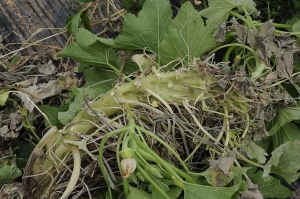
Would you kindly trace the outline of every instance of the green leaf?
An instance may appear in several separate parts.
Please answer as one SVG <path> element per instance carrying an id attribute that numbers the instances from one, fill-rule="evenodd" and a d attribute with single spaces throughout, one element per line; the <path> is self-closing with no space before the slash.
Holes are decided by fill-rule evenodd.
<path id="1" fill-rule="evenodd" d="M 210 49 L 214 47 L 216 39 L 212 35 L 216 28 L 217 24 L 212 21 L 207 21 L 207 25 L 205 27 L 203 21 L 199 15 L 199 13 L 195 10 L 190 2 L 186 2 L 181 8 L 178 14 L 169 27 L 168 28 L 164 40 L 163 40 L 159 49 L 159 55 L 163 63 L 166 64 L 178 58 L 186 60 L 190 58 L 198 57 L 205 53 Z"/>
<path id="2" fill-rule="evenodd" d="M 38 106 L 45 115 L 46 115 L 53 126 L 57 126 L 58 128 L 62 128 L 64 125 L 59 121 L 58 117 L 58 113 L 60 112 L 64 112 L 68 110 L 68 105 L 64 105 L 60 107 L 56 107 L 45 105 Z M 51 125 L 45 120 L 45 126 L 48 127 Z"/>
<path id="3" fill-rule="evenodd" d="M 300 21 L 299 21 L 295 23 L 294 23 L 292 27 L 292 31 L 295 32 L 296 32 L 300 33 Z M 300 34 L 295 35 L 298 37 L 300 37 Z"/>
<path id="4" fill-rule="evenodd" d="M 274 126 L 270 129 L 269 134 L 270 135 L 272 135 L 279 131 L 281 127 L 287 123 L 288 123 L 294 120 L 300 120 L 300 107 L 281 107 L 283 106 L 279 107 L 279 114 L 277 117 L 277 121 Z"/>
<path id="5" fill-rule="evenodd" d="M 7 165 L 1 168 L 0 169 L 0 187 L 5 184 L 8 183 L 10 183 L 15 179 L 23 175 L 22 174 L 22 173 L 20 169 L 12 165 L 10 166 Z"/>
<path id="6" fill-rule="evenodd" d="M 137 17 L 132 14 L 126 14 L 123 24 L 123 28 L 119 37 L 117 37 L 116 42 L 118 48 L 127 49 L 145 49 L 153 53 L 158 53 L 159 45 L 163 38 L 166 28 L 169 24 L 172 18 L 172 13 L 170 4 L 168 0 L 146 0 L 144 4 L 143 8 L 139 13 Z"/>
<path id="7" fill-rule="evenodd" d="M 220 23 L 225 21 L 227 20 L 229 16 L 229 12 L 235 8 L 240 8 L 245 7 L 251 14 L 251 12 L 255 12 L 257 11 L 255 7 L 257 5 L 251 0 L 209 0 L 209 7 L 200 11 L 200 15 L 204 17 L 209 19 L 213 18 L 219 21 Z"/>
<path id="8" fill-rule="evenodd" d="M 81 15 L 81 22 L 85 28 L 91 32 L 92 32 L 92 27 L 90 23 L 90 20 L 88 16 L 88 10 L 84 10 Z"/>
<path id="9" fill-rule="evenodd" d="M 263 177 L 265 177 L 269 175 L 269 173 L 274 173 L 284 178 L 289 184 L 293 182 L 299 178 L 300 174 L 298 171 L 300 168 L 300 140 L 295 140 L 297 141 L 289 141 L 284 144 L 281 145 L 272 152 L 272 156 L 268 162 L 266 164 L 264 168 L 264 172 Z"/>
<path id="10" fill-rule="evenodd" d="M 272 146 L 273 144 L 273 149 L 277 148 L 278 147 L 282 144 L 286 143 L 287 141 L 291 141 L 300 140 L 300 132 L 299 128 L 293 123 L 291 122 L 282 126 L 278 132 L 272 136 L 272 142 L 273 140 Z"/>
<path id="11" fill-rule="evenodd" d="M 0 92 L 0 106 L 5 106 L 7 99 L 8 101 L 9 93 L 7 91 L 11 90 L 8 88 L 4 88 L 6 89 L 1 89 Z"/>
<path id="12" fill-rule="evenodd" d="M 135 188 L 131 186 L 129 186 L 129 190 L 130 192 L 127 198 L 128 199 L 151 199 L 151 194 L 145 192 L 145 191 Z"/>
<path id="13" fill-rule="evenodd" d="M 76 41 L 76 42 L 71 43 L 67 48 L 60 52 L 57 56 L 60 57 L 68 57 L 73 58 L 78 61 L 82 64 L 87 65 L 94 65 L 106 68 L 109 68 L 115 70 L 113 71 L 120 72 L 111 64 L 116 62 L 117 58 L 116 52 L 113 49 L 99 41 L 96 35 L 92 34 L 92 33 L 85 29 L 79 29 L 79 30 L 75 37 Z"/>
<path id="14" fill-rule="evenodd" d="M 128 0 L 122 0 L 122 3 L 125 9 L 130 12 L 132 13 L 136 13 L 141 10 L 145 0 L 134 0 L 136 1 Z"/>
<path id="15" fill-rule="evenodd" d="M 281 184 L 280 180 L 277 179 L 271 176 L 263 178 L 262 175 L 263 175 L 263 171 L 258 171 L 257 173 L 248 175 L 253 183 L 258 185 L 258 188 L 264 197 L 264 198 L 271 197 L 277 198 L 281 199 L 289 197 L 293 195 L 291 191 L 286 187 Z"/>
<path id="16" fill-rule="evenodd" d="M 217 187 L 207 186 L 195 184 L 184 182 L 185 191 L 184 194 L 184 199 L 196 199 L 194 198 L 201 199 L 237 199 L 239 195 L 239 192 L 245 190 L 247 185 L 243 182 L 235 185 L 231 187 Z"/>
<path id="17" fill-rule="evenodd" d="M 58 112 L 58 120 L 64 125 L 68 124 L 75 116 L 79 109 L 82 105 L 84 101 L 83 94 L 83 89 L 81 88 L 82 89 L 73 86 L 70 90 L 75 96 L 74 102 L 71 103 L 68 110 L 64 112 Z"/>
<path id="18" fill-rule="evenodd" d="M 73 33 L 75 35 L 77 34 L 79 29 L 80 23 L 80 18 L 81 12 L 80 12 L 75 15 L 67 19 L 66 23 L 69 25 L 67 25 L 68 35 L 71 35 Z"/>
<path id="19" fill-rule="evenodd" d="M 85 93 L 88 97 L 89 98 L 95 98 L 107 91 L 109 91 L 113 86 L 114 80 L 118 79 L 118 75 L 115 73 L 111 71 L 100 69 L 102 68 L 88 68 L 84 70 L 84 74 L 86 79 L 86 83 L 84 87 L 85 88 Z"/>
<path id="20" fill-rule="evenodd" d="M 250 144 L 245 144 L 245 142 L 242 148 L 243 148 L 243 149 L 249 157 L 251 159 L 255 159 L 260 163 L 264 164 L 266 161 L 266 157 L 264 157 L 268 155 L 263 148 L 262 148 L 252 141 L 251 140 Z"/>

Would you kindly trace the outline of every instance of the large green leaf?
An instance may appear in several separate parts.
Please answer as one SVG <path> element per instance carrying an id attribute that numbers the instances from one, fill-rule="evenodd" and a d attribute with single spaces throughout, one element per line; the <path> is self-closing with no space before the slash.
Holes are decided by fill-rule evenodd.
<path id="1" fill-rule="evenodd" d="M 281 145 L 272 152 L 272 156 L 268 162 L 266 164 L 264 168 L 264 172 L 263 177 L 265 177 L 269 175 L 269 173 L 274 173 L 284 178 L 289 184 L 293 182 L 299 178 L 300 174 L 298 171 L 300 168 L 300 140 L 295 140 L 297 141 L 289 141 L 284 144 Z"/>
<path id="2" fill-rule="evenodd" d="M 279 107 L 279 114 L 277 117 L 277 121 L 274 126 L 270 129 L 269 134 L 272 135 L 279 131 L 282 126 L 294 120 L 300 120 L 300 107 Z"/>
<path id="3" fill-rule="evenodd" d="M 273 143 L 272 144 L 274 149 L 278 147 L 282 144 L 286 143 L 287 141 L 291 141 L 300 140 L 300 130 L 294 123 L 290 122 L 282 126 L 278 132 L 272 136 Z"/>
<path id="4" fill-rule="evenodd" d="M 263 171 L 258 171 L 257 173 L 248 175 L 253 183 L 257 184 L 259 190 L 265 198 L 270 197 L 278 198 L 281 199 L 286 198 L 293 195 L 292 194 L 292 193 L 288 188 L 281 184 L 280 180 L 277 179 L 271 176 L 264 178 L 262 177 L 263 173 Z"/>
<path id="5" fill-rule="evenodd" d="M 209 19 L 213 18 L 219 21 L 219 22 L 223 22 L 227 20 L 229 16 L 229 12 L 233 9 L 236 8 L 240 8 L 244 7 L 250 12 L 256 11 L 255 5 L 256 7 L 256 5 L 253 0 L 209 0 L 209 7 L 201 11 L 200 10 L 200 15 L 204 17 Z"/>
<path id="6" fill-rule="evenodd" d="M 115 51 L 111 48 L 100 41 L 97 36 L 85 29 L 79 29 L 79 30 L 75 37 L 76 41 L 76 42 L 71 43 L 67 48 L 60 52 L 57 56 L 60 57 L 68 57 L 73 58 L 78 61 L 82 64 L 87 65 L 95 65 L 112 69 L 116 70 L 116 65 L 115 63 L 117 59 L 117 55 Z"/>
<path id="7" fill-rule="evenodd" d="M 201 199 L 237 199 L 239 195 L 239 192 L 245 190 L 246 186 L 244 182 L 235 185 L 231 187 L 217 187 L 207 186 L 195 184 L 184 182 L 185 191 L 184 192 L 184 198 L 187 199 L 196 199 L 194 198 Z"/>
<path id="8" fill-rule="evenodd" d="M 163 38 L 166 28 L 169 24 L 172 18 L 172 13 L 170 4 L 168 0 L 146 0 L 144 4 L 143 8 L 139 13 L 137 17 L 132 14 L 126 14 L 123 24 L 123 28 L 120 36 L 116 38 L 117 47 L 124 49 L 145 49 L 154 53 L 158 53 L 160 43 Z"/>
<path id="9" fill-rule="evenodd" d="M 214 47 L 216 39 L 212 36 L 218 24 L 211 20 L 208 20 L 205 27 L 202 19 L 199 15 L 198 11 L 195 10 L 190 2 L 185 2 L 187 3 L 183 4 L 178 14 L 169 27 L 168 28 L 164 40 L 163 40 L 159 49 L 159 55 L 164 65 L 165 64 L 178 58 L 187 60 L 190 58 L 199 57 L 210 49 Z"/>

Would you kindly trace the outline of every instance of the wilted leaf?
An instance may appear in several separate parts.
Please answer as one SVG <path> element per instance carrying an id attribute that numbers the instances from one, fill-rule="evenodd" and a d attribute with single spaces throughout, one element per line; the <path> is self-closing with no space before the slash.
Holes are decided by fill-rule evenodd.
<path id="1" fill-rule="evenodd" d="M 142 10 L 139 13 L 137 17 L 132 14 L 126 14 L 123 24 L 123 28 L 119 37 L 117 37 L 116 42 L 118 48 L 131 49 L 145 49 L 153 53 L 158 53 L 160 43 L 163 38 L 166 28 L 169 24 L 172 18 L 172 14 L 171 7 L 169 1 L 165 0 L 146 0 Z"/>
<path id="2" fill-rule="evenodd" d="M 263 165 L 266 161 L 266 157 L 264 157 L 268 155 L 263 148 L 262 148 L 256 144 L 254 143 L 256 142 L 251 141 L 250 144 L 243 143 L 245 144 L 242 147 L 242 149 L 246 152 L 247 156 L 251 159 L 255 159 L 259 162 L 257 163 L 263 163 Z"/>
<path id="3" fill-rule="evenodd" d="M 184 199 L 196 199 L 194 198 L 201 199 L 237 199 L 240 191 L 244 191 L 246 187 L 245 183 L 243 182 L 235 185 L 231 187 L 217 187 L 207 186 L 195 184 L 184 182 L 185 191 L 184 192 Z"/>
<path id="4" fill-rule="evenodd" d="M 239 199 L 264 199 L 262 194 L 261 193 L 258 189 L 258 186 L 256 184 L 252 183 L 250 179 L 248 179 L 247 182 L 247 190 L 246 190 L 242 192 L 241 193 L 241 198 Z"/>
<path id="5" fill-rule="evenodd" d="M 281 184 L 280 180 L 277 179 L 271 176 L 266 177 L 264 178 L 262 177 L 263 173 L 263 171 L 258 171 L 257 173 L 253 174 L 248 174 L 253 183 L 257 184 L 259 190 L 265 198 L 269 197 L 274 198 L 272 197 L 281 199 L 286 198 L 293 195 L 292 194 L 292 193 L 288 188 Z"/>
<path id="6" fill-rule="evenodd" d="M 300 120 L 300 107 L 284 107 L 280 106 L 279 109 L 279 113 L 277 117 L 277 121 L 270 130 L 269 133 L 271 135 L 272 135 L 279 131 L 282 126 L 291 121 L 296 120 Z"/>
<path id="7" fill-rule="evenodd" d="M 279 77 L 287 78 L 287 79 L 291 80 L 292 73 L 293 71 L 293 53 L 292 51 L 284 50 L 279 50 L 277 53 L 276 59 L 277 63 L 276 67 L 276 71 Z"/>
<path id="8" fill-rule="evenodd" d="M 12 181 L 18 177 L 22 176 L 22 173 L 20 169 L 15 166 L 12 165 L 10 166 L 7 165 L 1 168 L 0 169 L 0 187 L 5 184 L 8 183 L 12 182 Z"/>
<path id="9" fill-rule="evenodd" d="M 232 9 L 237 8 L 245 7 L 250 13 L 255 12 L 256 12 L 256 7 L 255 9 L 256 4 L 251 0 L 221 0 L 223 1 L 217 0 L 210 0 L 209 3 L 209 7 L 201 11 L 200 10 L 200 15 L 204 17 L 209 19 L 214 18 L 219 20 L 219 22 L 223 22 L 227 20 L 229 16 L 229 13 Z"/>
<path id="10" fill-rule="evenodd" d="M 46 64 L 40 65 L 39 64 L 38 69 L 39 73 L 46 75 L 46 76 L 54 74 L 57 72 L 57 69 L 53 64 L 51 60 Z"/>
<path id="11" fill-rule="evenodd" d="M 269 173 L 274 173 L 284 178 L 289 184 L 293 182 L 299 178 L 300 174 L 298 171 L 300 168 L 300 140 L 295 140 L 297 141 L 289 141 L 284 144 L 281 145 L 272 152 L 272 156 L 268 162 L 266 164 L 264 168 L 264 172 L 263 177 L 265 177 L 269 175 Z"/>
<path id="12" fill-rule="evenodd" d="M 162 42 L 159 49 L 159 55 L 163 63 L 166 64 L 178 58 L 182 59 L 187 60 L 191 58 L 198 57 L 214 47 L 216 39 L 212 36 L 218 24 L 211 20 L 206 21 L 206 26 L 204 26 L 204 23 L 199 14 L 193 7 L 190 2 L 185 2 L 182 6 L 178 14 L 171 24 L 167 29 L 165 37 Z"/>
<path id="13" fill-rule="evenodd" d="M 155 63 L 153 62 L 156 58 L 155 55 L 149 55 L 150 57 L 149 59 L 146 55 L 142 54 L 137 54 L 133 56 L 132 57 L 132 61 L 133 61 L 141 68 L 139 69 L 144 69 L 152 66 Z M 154 58 L 151 58 L 152 57 Z"/>
<path id="14" fill-rule="evenodd" d="M 32 112 L 34 108 L 34 106 L 32 103 L 33 101 L 35 103 L 39 102 L 39 99 L 43 100 L 43 99 L 59 94 L 63 90 L 64 86 L 59 84 L 58 84 L 57 80 L 50 80 L 46 83 L 38 84 L 30 86 L 27 88 L 22 89 L 24 93 L 25 94 L 17 94 L 22 101 L 23 101 L 24 105 L 30 113 L 31 112 Z M 31 95 L 30 95 L 26 93 L 31 93 Z M 28 98 L 32 101 L 32 102 L 29 101 Z M 33 96 L 37 96 L 40 98 L 35 97 Z"/>
<path id="15" fill-rule="evenodd" d="M 222 170 L 225 175 L 228 175 L 233 164 L 235 158 L 236 152 L 236 150 L 231 150 L 233 151 L 228 152 L 227 156 L 224 157 L 224 156 L 219 157 L 217 160 L 213 160 L 210 164 L 212 169 Z"/>

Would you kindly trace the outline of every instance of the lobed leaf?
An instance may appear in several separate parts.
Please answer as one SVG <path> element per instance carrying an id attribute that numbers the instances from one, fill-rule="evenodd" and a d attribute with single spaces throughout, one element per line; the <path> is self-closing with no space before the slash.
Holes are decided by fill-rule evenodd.
<path id="1" fill-rule="evenodd" d="M 137 17 L 132 14 L 126 14 L 123 24 L 123 28 L 120 36 L 116 38 L 116 43 L 118 48 L 130 50 L 131 49 L 145 49 L 153 53 L 158 53 L 159 45 L 162 40 L 166 30 L 166 28 L 169 24 L 172 18 L 172 13 L 170 4 L 168 0 L 146 0 L 142 9 L 139 13 Z"/>
<path id="2" fill-rule="evenodd" d="M 205 53 L 210 49 L 212 49 L 215 45 L 216 38 L 212 36 L 218 24 L 212 20 L 208 20 L 205 27 L 202 19 L 199 15 L 198 11 L 195 10 L 190 2 L 185 2 L 187 3 L 183 4 L 178 14 L 166 31 L 165 39 L 163 40 L 159 49 L 159 55 L 163 64 L 166 64 L 178 58 L 186 60 L 190 58 L 198 57 Z"/>
<path id="3" fill-rule="evenodd" d="M 103 44 L 102 40 L 99 40 L 97 36 L 93 34 L 89 31 L 85 29 L 79 29 L 79 30 L 75 37 L 76 41 L 76 42 L 71 43 L 67 48 L 58 53 L 57 57 L 68 57 L 73 58 L 78 61 L 82 64 L 87 65 L 93 65 L 100 66 L 106 68 L 111 68 L 112 63 L 114 63 L 117 59 L 117 55 L 115 51 L 109 46 Z"/>

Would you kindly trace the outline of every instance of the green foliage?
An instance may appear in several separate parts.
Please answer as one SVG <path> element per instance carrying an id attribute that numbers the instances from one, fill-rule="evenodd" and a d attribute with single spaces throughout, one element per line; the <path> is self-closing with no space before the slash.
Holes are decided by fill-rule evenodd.
<path id="1" fill-rule="evenodd" d="M 57 56 L 60 57 L 69 57 L 73 58 L 81 63 L 81 64 L 86 65 L 94 65 L 99 66 L 103 68 L 112 69 L 118 72 L 119 71 L 115 68 L 116 66 L 117 65 L 113 65 L 117 59 L 117 55 L 116 53 L 111 47 L 104 44 L 100 41 L 99 41 L 97 36 L 93 34 L 89 31 L 85 29 L 79 29 L 78 33 L 75 36 L 75 38 L 76 42 L 71 43 L 67 48 L 60 52 Z"/>
<path id="2" fill-rule="evenodd" d="M 21 176 L 22 176 L 22 172 L 21 171 L 18 167 L 14 166 L 11 165 L 11 166 L 6 165 L 6 166 L 0 168 L 0 186 L 1 186 L 7 183 L 10 183 L 17 178 Z"/>
<path id="3" fill-rule="evenodd" d="M 58 117 L 57 117 L 60 123 L 64 125 L 68 124 L 75 116 L 79 110 L 79 107 L 81 107 L 84 101 L 84 98 L 83 89 L 82 89 L 75 87 L 71 87 L 70 92 L 71 92 L 76 96 L 74 100 L 69 106 L 68 111 L 58 112 Z"/>
<path id="4" fill-rule="evenodd" d="M 62 128 L 64 125 L 59 121 L 58 117 L 58 113 L 67 111 L 68 110 L 68 106 L 67 104 L 57 108 L 52 106 L 44 105 L 39 106 L 39 107 L 44 114 L 46 115 L 53 126 L 57 126 L 58 128 Z M 50 126 L 46 120 L 45 122 L 45 126 L 48 127 Z"/>
<path id="5" fill-rule="evenodd" d="M 270 172 L 278 175 L 284 178 L 289 184 L 297 180 L 300 175 L 298 171 L 300 168 L 300 152 L 299 154 L 300 146 L 300 140 L 295 140 L 297 141 L 289 141 L 284 144 L 281 145 L 272 152 L 272 156 L 269 161 L 268 161 L 264 167 L 264 172 L 263 177 L 264 177 L 268 176 Z"/>
<path id="6" fill-rule="evenodd" d="M 243 7 L 248 10 L 249 13 L 254 12 L 256 12 L 256 4 L 251 0 L 221 0 L 223 1 L 217 0 L 209 0 L 209 7 L 201 11 L 200 10 L 200 15 L 206 18 L 211 19 L 213 18 L 218 21 L 221 22 L 227 21 L 229 14 L 230 11 L 236 8 L 238 8 L 241 10 Z"/>
<path id="7" fill-rule="evenodd" d="M 281 144 L 285 144 L 286 142 L 291 141 L 300 140 L 300 136 L 299 129 L 293 122 L 289 122 L 281 127 L 279 131 L 272 136 L 272 145 L 273 149 L 275 149 L 281 145 Z"/>
<path id="8" fill-rule="evenodd" d="M 277 122 L 273 125 L 269 132 L 270 135 L 272 135 L 279 131 L 282 126 L 290 122 L 295 120 L 299 120 L 300 118 L 300 107 L 284 107 L 280 106 L 279 109 L 279 113 L 276 119 Z"/>
<path id="9" fill-rule="evenodd" d="M 139 13 L 137 17 L 132 14 L 126 14 L 123 24 L 123 28 L 120 36 L 116 39 L 117 47 L 123 49 L 137 49 L 146 50 L 153 53 L 158 53 L 159 46 L 162 40 L 165 33 L 167 27 L 171 21 L 172 17 L 172 13 L 169 1 L 167 0 L 147 0 L 144 5 L 142 10 Z"/>
<path id="10" fill-rule="evenodd" d="M 250 144 L 246 144 L 245 142 L 242 148 L 246 153 L 249 158 L 252 159 L 256 159 L 258 163 L 263 163 L 263 165 L 266 161 L 266 157 L 264 157 L 268 155 L 264 149 L 258 146 L 255 142 L 251 141 Z"/>
<path id="11" fill-rule="evenodd" d="M 131 186 L 129 186 L 129 190 L 130 192 L 127 198 L 128 199 L 152 199 L 151 194 L 148 193 L 140 189 L 135 188 Z"/>
<path id="12" fill-rule="evenodd" d="M 184 185 L 185 189 L 185 193 L 184 198 L 187 199 L 196 199 L 194 198 L 201 199 L 217 199 L 215 198 L 222 199 L 238 199 L 239 197 L 239 193 L 240 191 L 244 191 L 246 188 L 245 182 L 242 182 L 235 185 L 231 187 L 216 187 L 200 185 L 187 183 L 185 181 Z"/>
<path id="13" fill-rule="evenodd" d="M 191 58 L 198 57 L 202 55 L 209 50 L 215 47 L 216 38 L 212 37 L 214 31 L 215 31 L 218 24 L 212 20 L 208 20 L 205 27 L 203 21 L 199 15 L 199 14 L 193 7 L 190 2 L 186 2 L 181 8 L 178 14 L 166 31 L 165 39 L 163 40 L 159 49 L 159 54 L 163 64 L 166 64 L 178 58 L 188 61 Z"/>
<path id="14" fill-rule="evenodd" d="M 271 176 L 270 176 L 263 178 L 263 171 L 259 171 L 254 174 L 248 174 L 248 175 L 253 183 L 258 185 L 258 188 L 259 190 L 265 198 L 269 197 L 273 198 L 277 198 L 282 199 L 289 197 L 293 195 L 292 192 L 288 188 L 281 184 L 280 180 L 277 179 Z"/>

